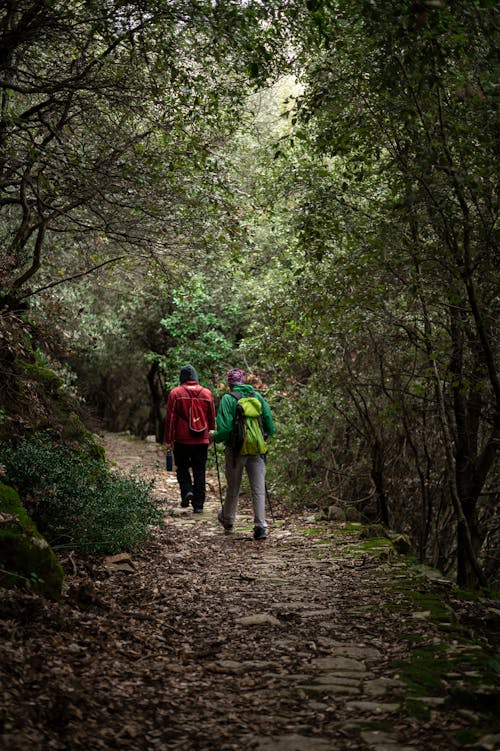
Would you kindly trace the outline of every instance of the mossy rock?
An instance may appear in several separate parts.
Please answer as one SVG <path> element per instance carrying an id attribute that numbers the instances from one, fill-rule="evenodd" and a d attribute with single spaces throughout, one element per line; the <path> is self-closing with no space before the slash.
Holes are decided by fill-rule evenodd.
<path id="1" fill-rule="evenodd" d="M 57 392 L 63 385 L 63 379 L 51 369 L 47 367 L 25 359 L 20 359 L 18 362 L 18 367 L 20 372 L 28 376 L 34 381 L 55 392 Z"/>
<path id="2" fill-rule="evenodd" d="M 5 586 L 23 586 L 55 600 L 60 599 L 63 581 L 63 571 L 53 550 L 42 536 L 22 505 L 18 494 L 14 489 L 0 482 L 0 582 Z"/>
<path id="3" fill-rule="evenodd" d="M 393 546 L 397 553 L 404 556 L 412 554 L 413 550 L 411 541 L 408 535 L 401 533 L 391 533 L 390 538 Z"/>
<path id="4" fill-rule="evenodd" d="M 319 520 L 333 521 L 338 522 L 346 522 L 346 514 L 344 509 L 338 505 L 331 505 L 323 509 L 319 517 Z"/>
<path id="5" fill-rule="evenodd" d="M 385 538 L 389 539 L 389 534 L 387 529 L 381 524 L 371 524 L 363 528 L 360 534 L 360 538 L 362 539 L 381 538 Z"/>

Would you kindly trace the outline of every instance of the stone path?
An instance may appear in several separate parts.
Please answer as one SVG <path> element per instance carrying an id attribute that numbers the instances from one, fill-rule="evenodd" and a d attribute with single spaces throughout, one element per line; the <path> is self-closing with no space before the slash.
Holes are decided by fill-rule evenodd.
<path id="1" fill-rule="evenodd" d="M 163 454 L 157 445 L 133 444 L 143 468 L 153 466 L 144 453 L 153 455 L 158 492 L 164 496 L 170 525 L 182 533 L 186 545 L 176 564 L 182 569 L 186 589 L 195 588 L 188 613 L 180 616 L 180 626 L 192 647 L 181 663 L 189 705 L 196 714 L 200 733 L 196 738 L 182 739 L 166 748 L 256 749 L 260 751 L 312 751 L 352 749 L 378 751 L 443 751 L 464 746 L 459 739 L 470 733 L 476 748 L 491 749 L 500 747 L 500 737 L 484 728 L 481 712 L 453 704 L 443 688 L 446 676 L 439 677 L 435 696 L 409 687 L 399 675 L 399 666 L 411 660 L 415 646 L 443 645 L 443 622 L 435 624 L 427 611 L 419 611 L 407 596 L 409 574 L 405 563 L 387 547 L 373 548 L 359 542 L 359 533 L 342 525 L 319 524 L 309 517 L 279 518 L 272 524 L 268 541 L 257 543 L 251 539 L 252 520 L 249 498 L 242 496 L 234 535 L 226 536 L 215 520 L 220 501 L 216 475 L 209 475 L 207 504 L 201 518 L 179 507 L 175 475 L 163 472 Z M 122 467 L 133 460 L 133 455 L 123 456 L 130 444 L 117 443 L 116 437 L 107 437 L 107 451 Z M 213 733 L 214 711 L 217 716 L 218 742 L 203 740 L 203 726 Z M 428 589 L 428 580 L 418 577 L 414 586 L 421 591 Z M 490 685 L 485 693 L 494 694 L 497 687 Z"/>
<path id="2" fill-rule="evenodd" d="M 210 471 L 206 509 L 200 517 L 180 508 L 175 475 L 164 470 L 164 454 L 157 444 L 106 434 L 102 439 L 116 470 L 156 479 L 156 491 L 165 511 L 165 526 L 154 531 L 147 547 L 113 556 L 86 556 L 73 549 L 63 556 L 67 594 L 61 603 L 50 603 L 27 592 L 3 590 L 0 600 L 0 751 L 373 751 L 452 751 L 458 749 L 490 751 L 499 748 L 498 657 L 492 645 L 493 630 L 487 628 L 500 615 L 494 603 L 461 599 L 452 584 L 434 572 L 431 579 L 396 555 L 386 539 L 362 539 L 359 528 L 288 513 L 277 501 L 268 540 L 254 542 L 249 497 L 243 492 L 234 535 L 226 535 L 216 520 L 220 502 L 217 475 Z"/>

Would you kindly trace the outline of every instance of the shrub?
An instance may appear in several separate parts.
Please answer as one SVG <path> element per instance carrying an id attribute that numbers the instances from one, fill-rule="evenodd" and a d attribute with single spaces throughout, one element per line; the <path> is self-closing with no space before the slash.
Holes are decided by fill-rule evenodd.
<path id="1" fill-rule="evenodd" d="M 124 476 L 111 472 L 101 459 L 85 457 L 66 447 L 52 444 L 44 435 L 37 435 L 29 439 L 23 439 L 15 447 L 0 443 L 0 461 L 5 467 L 5 481 L 17 489 L 25 506 L 53 548 L 74 547 L 88 553 L 111 553 L 143 544 L 148 538 L 151 525 L 159 525 L 161 521 L 159 503 L 152 494 L 153 482 L 147 483 L 132 476 Z"/>

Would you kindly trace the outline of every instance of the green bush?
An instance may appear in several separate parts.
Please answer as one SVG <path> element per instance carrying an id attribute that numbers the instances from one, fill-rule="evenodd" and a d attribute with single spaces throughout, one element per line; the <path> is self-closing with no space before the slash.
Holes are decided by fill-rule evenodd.
<path id="1" fill-rule="evenodd" d="M 147 540 L 151 525 L 159 525 L 162 517 L 158 502 L 152 494 L 153 482 L 147 483 L 132 476 L 124 476 L 111 472 L 102 460 L 84 457 L 65 447 L 52 444 L 46 437 L 39 435 L 20 441 L 15 447 L 0 443 L 0 461 L 5 467 L 5 481 L 17 489 L 29 513 L 53 548 L 74 547 L 89 553 L 111 553 L 141 545 Z"/>

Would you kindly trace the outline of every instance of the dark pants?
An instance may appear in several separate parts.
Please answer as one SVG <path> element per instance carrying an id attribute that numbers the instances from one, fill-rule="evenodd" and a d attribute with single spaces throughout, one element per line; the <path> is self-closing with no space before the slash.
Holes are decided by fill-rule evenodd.
<path id="1" fill-rule="evenodd" d="M 176 442 L 174 445 L 174 459 L 176 466 L 176 474 L 183 500 L 188 492 L 193 492 L 192 504 L 193 508 L 203 508 L 205 499 L 205 473 L 208 450 L 208 444 L 185 444 Z"/>

